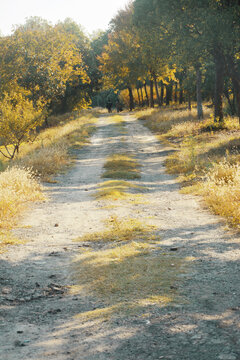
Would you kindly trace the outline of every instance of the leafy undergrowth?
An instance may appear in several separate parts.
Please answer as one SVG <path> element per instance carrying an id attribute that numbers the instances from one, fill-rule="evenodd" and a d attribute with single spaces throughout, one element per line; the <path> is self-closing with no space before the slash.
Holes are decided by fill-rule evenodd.
<path id="1" fill-rule="evenodd" d="M 107 222 L 107 230 L 86 235 L 76 240 L 84 244 L 81 246 L 82 252 L 75 260 L 73 264 L 73 276 L 78 285 L 72 288 L 73 292 L 83 291 L 98 298 L 105 305 L 100 309 L 78 315 L 82 317 L 93 318 L 99 318 L 112 317 L 120 312 L 125 313 L 130 312 L 144 314 L 152 306 L 164 306 L 175 301 L 178 297 L 174 284 L 179 273 L 183 272 L 184 264 L 185 261 L 170 254 L 163 253 L 160 247 L 160 241 L 155 228 L 136 219 L 119 219 L 115 217 L 111 217 Z"/>
<path id="2" fill-rule="evenodd" d="M 185 110 L 173 110 L 169 107 L 158 111 L 154 110 L 141 112 L 136 113 L 137 117 L 143 120 L 145 125 L 151 130 L 156 133 L 160 141 L 162 141 L 173 147 L 175 151 L 169 156 L 166 162 L 168 173 L 180 175 L 179 180 L 183 186 L 182 191 L 186 193 L 193 193 L 203 196 L 207 205 L 217 214 L 225 217 L 230 224 L 240 229 L 240 213 L 239 209 L 240 195 L 239 165 L 240 157 L 240 130 L 238 118 L 227 117 L 222 124 L 215 123 L 208 108 L 204 108 L 205 120 L 198 120 L 196 110 L 191 111 Z"/>
<path id="3" fill-rule="evenodd" d="M 0 174 L 0 253 L 6 245 L 18 243 L 19 241 L 12 236 L 9 231 L 16 223 L 17 218 L 22 212 L 27 204 L 32 201 L 36 201 L 43 200 L 44 196 L 42 191 L 42 187 L 39 182 L 34 176 L 31 170 L 16 167 L 9 168 Z"/>

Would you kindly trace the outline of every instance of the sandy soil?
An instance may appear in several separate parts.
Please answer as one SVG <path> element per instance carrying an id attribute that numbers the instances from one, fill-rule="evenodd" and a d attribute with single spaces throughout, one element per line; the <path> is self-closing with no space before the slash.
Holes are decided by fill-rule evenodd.
<path id="1" fill-rule="evenodd" d="M 76 164 L 67 174 L 58 176 L 58 183 L 45 187 L 50 201 L 34 205 L 22 221 L 21 226 L 14 232 L 21 238 L 28 240 L 25 244 L 11 247 L 5 254 L 1 255 L 0 269 L 0 358 L 4 360 L 39 359 L 74 360 L 155 360 L 159 359 L 240 360 L 240 296 L 239 273 L 240 261 L 239 238 L 235 235 L 225 231 L 219 218 L 212 215 L 200 205 L 196 198 L 179 193 L 179 187 L 174 177 L 167 175 L 164 168 L 164 161 L 170 150 L 160 145 L 152 134 L 130 115 L 124 115 L 127 132 L 122 142 L 123 135 L 117 133 L 117 127 L 112 124 L 108 116 L 101 117 L 95 134 L 90 145 L 78 152 Z M 176 250 L 177 257 L 190 259 L 188 270 L 178 276 L 176 287 L 182 300 L 170 305 L 148 309 L 148 316 L 126 315 L 122 314 L 106 320 L 102 322 L 95 318 L 84 320 L 76 315 L 103 308 L 105 304 L 82 292 L 73 295 L 69 291 L 69 287 L 75 284 L 72 274 L 72 263 L 77 253 L 81 252 L 81 244 L 71 241 L 86 233 L 105 228 L 103 220 L 113 214 L 120 216 L 133 216 L 141 219 L 152 218 L 157 226 L 162 248 L 166 252 Z M 140 182 L 143 187 L 145 203 L 135 204 L 130 202 L 114 208 L 107 208 L 93 197 L 97 184 L 102 181 L 103 165 L 108 154 L 127 150 L 135 155 L 142 166 L 142 176 Z"/>

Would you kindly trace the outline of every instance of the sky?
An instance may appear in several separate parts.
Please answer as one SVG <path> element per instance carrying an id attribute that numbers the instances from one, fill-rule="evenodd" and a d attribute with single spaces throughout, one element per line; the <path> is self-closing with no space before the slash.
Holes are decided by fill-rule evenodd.
<path id="1" fill-rule="evenodd" d="M 114 15 L 130 1 L 127 0 L 0 0 L 0 30 L 2 35 L 10 35 L 14 24 L 24 24 L 26 18 L 33 16 L 38 16 L 54 24 L 60 20 L 61 21 L 68 17 L 72 18 L 76 23 L 81 24 L 86 33 L 90 34 L 99 29 L 104 30 L 107 28 L 108 24 Z"/>

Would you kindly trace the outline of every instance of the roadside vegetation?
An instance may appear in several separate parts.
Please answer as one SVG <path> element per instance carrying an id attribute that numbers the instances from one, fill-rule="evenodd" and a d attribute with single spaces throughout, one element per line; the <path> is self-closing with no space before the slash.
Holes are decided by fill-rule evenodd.
<path id="1" fill-rule="evenodd" d="M 229 224 L 234 225 L 240 230 L 240 210 L 239 206 L 240 200 L 240 131 L 237 117 L 226 117 L 222 124 L 216 123 L 209 108 L 204 108 L 205 117 L 202 121 L 198 119 L 196 109 L 190 111 L 185 109 L 175 110 L 170 107 L 159 110 L 151 110 L 141 111 L 136 113 L 137 117 L 143 120 L 145 125 L 158 136 L 159 140 L 172 147 L 174 151 L 168 158 L 166 162 L 167 169 L 169 173 L 179 175 L 179 180 L 183 187 L 182 191 L 186 193 L 190 193 L 202 195 L 206 203 L 213 212 L 226 218 Z"/>
<path id="2" fill-rule="evenodd" d="M 92 111 L 86 111 L 83 113 L 74 113 L 49 118 L 49 124 L 55 125 L 41 131 L 34 141 L 30 141 L 22 143 L 21 150 L 12 161 L 2 157 L 1 161 L 0 184 L 0 253 L 4 249 L 6 245 L 15 244 L 19 242 L 9 231 L 14 225 L 15 227 L 23 211 L 31 202 L 44 200 L 45 196 L 43 190 L 42 181 L 49 182 L 55 181 L 53 177 L 60 172 L 65 171 L 70 165 L 74 163 L 74 149 L 80 148 L 88 143 L 88 140 L 95 128 L 96 113 Z"/>

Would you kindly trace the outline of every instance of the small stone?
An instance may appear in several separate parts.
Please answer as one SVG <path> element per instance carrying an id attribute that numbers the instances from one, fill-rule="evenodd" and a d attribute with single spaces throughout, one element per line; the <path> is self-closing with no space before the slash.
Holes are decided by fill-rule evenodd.
<path id="1" fill-rule="evenodd" d="M 54 315 L 61 312 L 61 309 L 52 309 L 48 311 L 48 313 Z"/>
<path id="2" fill-rule="evenodd" d="M 216 345 L 219 345 L 223 343 L 222 339 L 212 339 L 211 342 L 212 343 Z"/>
<path id="3" fill-rule="evenodd" d="M 12 292 L 12 288 L 8 287 L 4 287 L 3 289 L 2 287 L 2 294 L 6 295 L 11 293 Z"/>
<path id="4" fill-rule="evenodd" d="M 27 345 L 23 342 L 19 340 L 16 340 L 14 343 L 15 347 L 23 347 Z"/>
<path id="5" fill-rule="evenodd" d="M 238 358 L 233 354 L 221 354 L 218 358 L 218 359 L 223 360 L 235 360 Z"/>
<path id="6" fill-rule="evenodd" d="M 59 252 L 53 252 L 55 251 L 51 252 L 48 256 L 60 256 Z"/>
<path id="7" fill-rule="evenodd" d="M 53 274 L 49 276 L 50 279 L 55 278 L 56 278 L 56 275 Z"/>
<path id="8" fill-rule="evenodd" d="M 59 224 L 57 223 L 53 226 L 55 227 L 59 227 Z"/>

